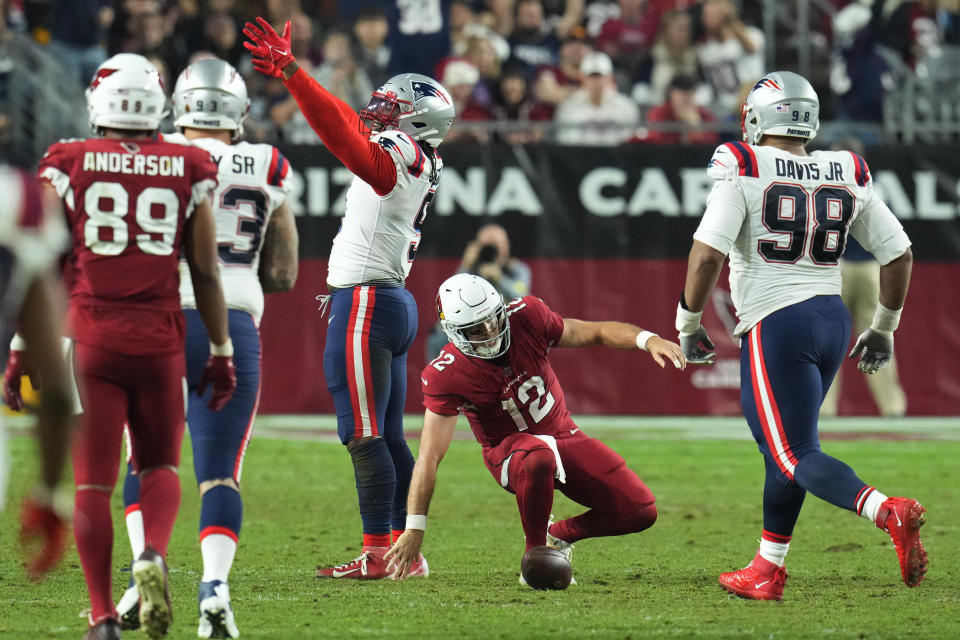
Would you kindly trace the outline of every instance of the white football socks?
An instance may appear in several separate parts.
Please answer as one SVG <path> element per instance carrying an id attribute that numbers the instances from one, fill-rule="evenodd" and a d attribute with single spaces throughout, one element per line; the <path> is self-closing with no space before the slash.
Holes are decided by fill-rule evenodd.
<path id="1" fill-rule="evenodd" d="M 226 582 L 237 550 L 237 544 L 231 537 L 221 534 L 209 534 L 201 540 L 201 550 L 203 561 L 203 575 L 201 580 L 205 582 L 216 580 Z"/>
<path id="2" fill-rule="evenodd" d="M 770 562 L 775 564 L 781 568 L 784 564 L 789 547 L 789 543 L 779 543 L 771 541 L 761 537 L 759 551 L 760 556 Z"/>
<path id="3" fill-rule="evenodd" d="M 145 549 L 145 536 L 142 512 L 138 509 L 134 509 L 126 513 L 125 520 L 128 536 L 134 560 L 136 560 L 142 554 Z"/>
<path id="4" fill-rule="evenodd" d="M 860 515 L 872 523 L 876 523 L 877 514 L 881 506 L 889 497 L 879 491 L 874 489 L 866 498 L 863 506 L 861 510 Z"/>

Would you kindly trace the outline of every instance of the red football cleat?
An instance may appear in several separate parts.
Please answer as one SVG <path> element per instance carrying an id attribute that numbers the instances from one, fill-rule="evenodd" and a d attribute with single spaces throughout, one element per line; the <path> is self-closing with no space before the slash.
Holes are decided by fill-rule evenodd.
<path id="1" fill-rule="evenodd" d="M 718 579 L 720 585 L 729 592 L 744 598 L 758 600 L 770 600 L 781 601 L 784 585 L 788 576 L 785 569 L 761 557 L 759 552 L 748 566 L 740 570 L 721 574 Z"/>
<path id="2" fill-rule="evenodd" d="M 924 579 L 928 564 L 927 555 L 919 535 L 919 529 L 926 522 L 923 516 L 925 509 L 917 500 L 901 497 L 891 497 L 883 502 L 878 512 L 876 526 L 889 533 L 896 549 L 903 581 L 908 587 L 916 587 Z"/>
<path id="3" fill-rule="evenodd" d="M 381 579 L 387 577 L 386 564 L 383 557 L 389 547 L 365 547 L 360 555 L 352 561 L 333 567 L 324 569 L 318 569 L 316 574 L 318 578 L 349 579 Z"/>

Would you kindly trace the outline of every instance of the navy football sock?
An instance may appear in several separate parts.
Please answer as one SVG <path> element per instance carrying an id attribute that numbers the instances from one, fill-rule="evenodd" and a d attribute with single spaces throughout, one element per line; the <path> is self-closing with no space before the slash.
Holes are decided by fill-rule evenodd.
<path id="1" fill-rule="evenodd" d="M 133 473 L 132 467 L 132 463 L 127 463 L 127 470 L 123 486 L 123 500 L 125 509 L 139 502 L 140 485 L 139 476 Z"/>
<path id="2" fill-rule="evenodd" d="M 392 504 L 391 523 L 392 529 L 401 531 L 405 529 L 407 497 L 415 461 L 407 443 L 404 439 L 386 441 L 394 465 L 396 476 L 396 486 Z"/>
<path id="3" fill-rule="evenodd" d="M 359 506 L 365 536 L 385 536 L 387 542 L 385 546 L 389 546 L 391 512 L 397 483 L 396 471 L 386 443 L 383 439 L 378 437 L 361 443 L 351 442 L 348 447 L 354 467 Z"/>
<path id="4" fill-rule="evenodd" d="M 200 538 L 211 533 L 222 533 L 237 540 L 242 525 L 243 509 L 242 499 L 239 492 L 231 487 L 218 484 L 202 495 L 199 525 Z"/>
<path id="5" fill-rule="evenodd" d="M 820 451 L 813 451 L 803 456 L 797 464 L 794 474 L 795 483 L 820 498 L 836 506 L 856 512 L 856 499 L 862 488 L 866 485 L 847 464 Z"/>

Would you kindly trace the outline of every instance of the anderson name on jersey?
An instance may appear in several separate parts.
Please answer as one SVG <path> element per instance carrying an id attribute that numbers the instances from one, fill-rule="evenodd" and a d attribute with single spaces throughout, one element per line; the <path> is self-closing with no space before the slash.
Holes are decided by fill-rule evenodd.
<path id="1" fill-rule="evenodd" d="M 377 143 L 389 153 L 396 167 L 397 180 L 393 190 L 381 196 L 367 183 L 358 177 L 354 178 L 346 193 L 345 216 L 340 230 L 334 239 L 329 262 L 328 286 L 343 288 L 365 283 L 389 283 L 402 285 L 409 273 L 420 241 L 420 228 L 439 182 L 443 166 L 439 154 L 435 152 L 436 166 L 415 140 L 401 131 L 389 130 L 370 136 L 370 141 Z"/>
<path id="2" fill-rule="evenodd" d="M 507 310 L 510 326 L 510 345 L 506 354 L 491 360 L 467 356 L 450 343 L 422 370 L 421 377 L 425 408 L 441 415 L 456 415 L 462 410 L 482 447 L 494 447 L 506 437 L 521 430 L 536 435 L 552 435 L 577 429 L 569 414 L 562 389 L 548 358 L 549 349 L 560 340 L 564 326 L 563 319 L 536 296 L 527 296 L 509 303 Z"/>
<path id="3" fill-rule="evenodd" d="M 212 196 L 212 208 L 215 217 L 221 282 L 227 307 L 249 312 L 258 326 L 262 317 L 264 306 L 264 296 L 259 277 L 259 266 L 265 231 L 272 213 L 285 202 L 289 192 L 289 161 L 272 145 L 243 142 L 228 144 L 216 139 L 204 138 L 189 140 L 181 134 L 164 135 L 164 141 L 187 145 L 192 144 L 207 151 L 218 167 L 218 185 Z M 180 297 L 183 308 L 197 308 L 188 266 L 185 260 L 180 260 Z"/>
<path id="4" fill-rule="evenodd" d="M 734 142 L 718 146 L 708 165 L 707 174 L 716 180 L 707 200 L 706 210 L 694 238 L 729 256 L 731 295 L 740 320 L 733 334 L 740 337 L 770 313 L 818 295 L 840 295 L 841 286 L 839 264 L 849 232 L 884 265 L 902 255 L 911 244 L 898 220 L 876 193 L 867 164 L 859 155 L 846 151 L 814 151 L 808 156 L 799 156 L 773 147 Z"/>

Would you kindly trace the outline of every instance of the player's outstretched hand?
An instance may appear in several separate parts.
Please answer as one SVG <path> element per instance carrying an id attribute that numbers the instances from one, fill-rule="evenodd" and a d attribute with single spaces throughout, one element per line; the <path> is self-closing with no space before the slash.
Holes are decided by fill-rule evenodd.
<path id="1" fill-rule="evenodd" d="M 213 391 L 211 398 L 207 406 L 214 411 L 219 411 L 231 398 L 237 386 L 235 368 L 232 356 L 220 356 L 210 355 L 197 388 L 198 395 L 202 396 L 208 384 L 212 385 Z"/>
<path id="2" fill-rule="evenodd" d="M 294 61 L 291 42 L 291 22 L 287 20 L 284 26 L 282 35 L 278 35 L 270 24 L 263 17 L 256 17 L 257 24 L 246 22 L 243 32 L 249 41 L 242 44 L 251 53 L 254 68 L 259 72 L 265 75 L 277 78 L 282 78 L 282 71 Z"/>
<path id="3" fill-rule="evenodd" d="M 386 570 L 393 580 L 402 580 L 406 578 L 410 571 L 413 562 L 419 559 L 424 533 L 421 529 L 407 529 L 397 540 L 384 556 L 388 563 Z"/>
<path id="4" fill-rule="evenodd" d="M 658 336 L 652 336 L 647 341 L 646 345 L 647 349 L 656 363 L 663 369 L 668 361 L 672 362 L 677 369 L 685 369 L 687 362 L 681 347 L 677 344 L 663 339 Z"/>
<path id="5" fill-rule="evenodd" d="M 872 374 L 888 365 L 892 357 L 893 351 L 893 332 L 884 332 L 868 328 L 858 338 L 849 355 L 850 359 L 859 357 L 858 369 L 867 374 Z"/>
<path id="6" fill-rule="evenodd" d="M 21 378 L 25 375 L 29 376 L 31 384 L 36 389 L 40 388 L 27 352 L 18 350 L 10 350 L 3 378 L 3 396 L 8 407 L 15 411 L 23 411 L 23 401 L 21 393 Z"/>
<path id="7" fill-rule="evenodd" d="M 681 350 L 687 361 L 692 364 L 698 364 L 713 365 L 716 359 L 715 346 L 710 339 L 705 329 L 702 326 L 692 333 L 687 334 L 679 333 L 679 339 Z"/>
<path id="8" fill-rule="evenodd" d="M 24 499 L 20 516 L 20 538 L 27 556 L 26 569 L 29 577 L 37 582 L 59 563 L 65 552 L 68 536 L 68 528 L 67 519 L 56 506 L 55 493 L 49 490 L 36 490 Z"/>

